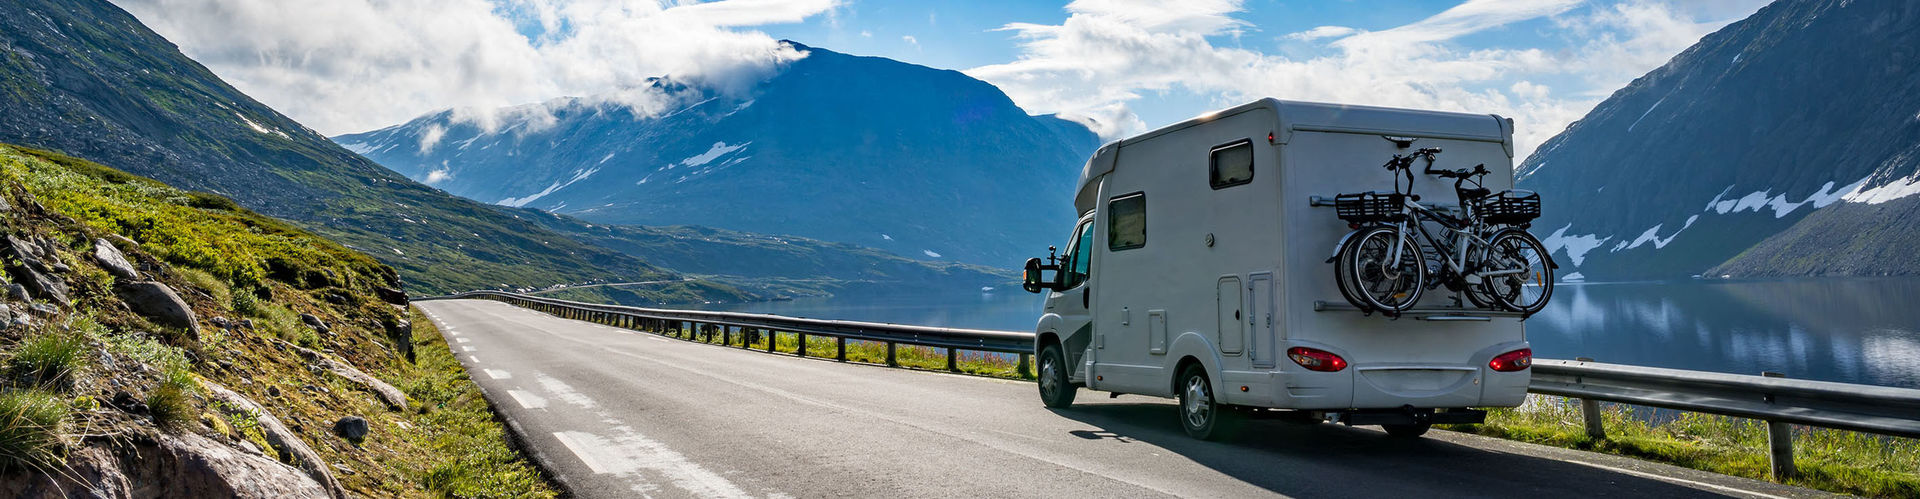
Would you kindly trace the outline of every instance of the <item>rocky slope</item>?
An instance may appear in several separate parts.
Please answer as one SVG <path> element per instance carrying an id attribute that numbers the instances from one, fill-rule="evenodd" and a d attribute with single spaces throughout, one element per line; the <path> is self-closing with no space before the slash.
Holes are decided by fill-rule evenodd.
<path id="1" fill-rule="evenodd" d="M 1707 36 L 1666 64 L 1618 91 L 1527 159 L 1520 168 L 1520 186 L 1543 192 L 1545 216 L 1534 225 L 1568 273 L 1591 280 L 1684 278 L 1698 273 L 1710 276 L 1920 274 L 1920 264 L 1907 243 L 1920 242 L 1920 227 L 1912 216 L 1920 189 L 1920 43 L 1920 3 L 1829 0 L 1782 0 Z"/>
<path id="2" fill-rule="evenodd" d="M 50 149 L 113 165 L 187 189 L 217 193 L 266 214 L 286 219 L 389 263 L 419 292 L 434 293 L 511 285 L 539 285 L 597 280 L 622 281 L 666 278 L 672 275 L 626 255 L 581 243 L 476 203 L 415 183 L 342 148 L 231 87 L 122 10 L 103 0 L 21 0 L 0 2 L 0 141 Z"/>
<path id="3" fill-rule="evenodd" d="M 1061 240 L 1074 214 L 1039 208 L 1033 200 L 1067 199 L 1082 164 L 1099 142 L 1085 127 L 1050 116 L 1030 116 L 992 85 L 961 74 L 874 57 L 860 57 L 786 41 L 805 55 L 744 92 L 723 92 L 656 78 L 648 87 L 617 95 L 562 99 L 497 112 L 498 123 L 463 118 L 449 110 L 380 130 L 336 137 L 336 141 L 408 177 L 475 200 L 567 214 L 598 223 L 708 226 L 764 234 L 784 234 L 871 247 L 902 256 L 1011 268 Z"/>
<path id="4" fill-rule="evenodd" d="M 484 400 L 431 326 L 416 332 L 395 270 L 373 259 L 217 196 L 193 193 L 57 153 L 0 145 L 0 252 L 8 263 L 0 278 L 0 476 L 0 497 L 372 497 L 499 494 L 551 497 L 554 492 L 527 462 L 512 451 Z"/>

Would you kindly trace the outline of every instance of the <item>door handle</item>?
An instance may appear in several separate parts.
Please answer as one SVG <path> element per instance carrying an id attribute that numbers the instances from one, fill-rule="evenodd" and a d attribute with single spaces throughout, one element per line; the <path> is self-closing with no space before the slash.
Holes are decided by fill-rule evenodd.
<path id="1" fill-rule="evenodd" d="M 1089 290 L 1085 288 L 1082 288 L 1082 299 L 1083 309 L 1090 307 Z"/>

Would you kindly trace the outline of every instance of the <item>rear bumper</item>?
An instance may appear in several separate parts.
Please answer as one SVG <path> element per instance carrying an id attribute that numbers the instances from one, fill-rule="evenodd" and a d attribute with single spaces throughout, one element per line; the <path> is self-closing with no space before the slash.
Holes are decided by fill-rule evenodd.
<path id="1" fill-rule="evenodd" d="M 1384 410 L 1397 411 L 1407 407 L 1425 408 L 1514 407 L 1524 402 L 1530 380 L 1531 369 L 1514 372 L 1498 372 L 1486 367 L 1492 356 L 1528 346 L 1525 342 L 1513 342 L 1489 347 L 1471 356 L 1465 363 L 1357 364 L 1337 372 L 1317 372 L 1283 367 L 1274 371 L 1225 373 L 1225 398 L 1228 403 L 1258 407 L 1327 411 Z"/>

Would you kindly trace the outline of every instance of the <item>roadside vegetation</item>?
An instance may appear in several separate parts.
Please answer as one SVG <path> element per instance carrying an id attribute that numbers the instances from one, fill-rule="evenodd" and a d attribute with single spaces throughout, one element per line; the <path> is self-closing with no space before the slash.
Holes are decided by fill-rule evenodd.
<path id="1" fill-rule="evenodd" d="M 213 195 L 194 193 L 55 153 L 0 145 L 0 489 L 35 497 L 49 490 L 72 490 L 93 474 L 74 470 L 116 469 L 132 477 L 158 476 L 142 486 L 167 492 L 172 483 L 329 477 L 354 497 L 555 497 L 557 491 L 516 449 L 490 408 L 432 326 L 404 306 L 397 273 L 372 258 Z M 259 467 L 220 469 L 218 463 L 177 473 L 136 469 L 169 452 L 203 452 L 207 445 L 238 456 L 262 456 L 287 466 L 272 478 Z M 184 324 L 139 309 L 124 291 L 131 284 L 156 285 L 178 296 L 161 299 L 192 318 Z M 131 268 L 110 269 L 95 252 L 113 245 Z M 374 381 L 354 380 L 328 366 L 363 372 Z M 364 424 L 362 433 L 349 437 L 349 421 Z M 382 397 L 385 384 L 403 396 Z M 65 296 L 49 294 L 57 283 Z"/>
<path id="2" fill-rule="evenodd" d="M 1587 436 L 1577 400 L 1560 397 L 1534 395 L 1520 408 L 1490 410 L 1485 425 L 1451 425 L 1447 429 L 1526 442 L 1627 456 L 1723 474 L 1770 481 L 1766 422 L 1705 414 L 1657 410 L 1618 404 L 1603 404 L 1603 421 L 1607 438 L 1596 440 Z M 1794 426 L 1794 453 L 1799 475 L 1782 483 L 1822 490 L 1871 497 L 1920 497 L 1920 440 L 1889 437 L 1846 431 Z"/>

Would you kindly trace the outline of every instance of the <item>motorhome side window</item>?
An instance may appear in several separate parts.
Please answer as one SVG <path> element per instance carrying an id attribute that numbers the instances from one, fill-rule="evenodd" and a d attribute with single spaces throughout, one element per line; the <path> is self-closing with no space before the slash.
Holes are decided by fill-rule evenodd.
<path id="1" fill-rule="evenodd" d="M 1062 280 L 1062 289 L 1071 289 L 1086 281 L 1089 275 L 1093 232 L 1094 224 L 1090 221 L 1079 227 L 1069 245 L 1068 254 L 1068 261 L 1063 265 Z"/>
<path id="2" fill-rule="evenodd" d="M 1212 149 L 1210 156 L 1210 183 L 1213 189 L 1217 189 L 1250 183 L 1253 173 L 1253 146 L 1249 139 L 1242 140 Z"/>
<path id="3" fill-rule="evenodd" d="M 1113 198 L 1108 204 L 1109 222 L 1109 250 L 1114 251 L 1134 249 L 1144 247 L 1146 243 L 1146 203 L 1143 192 Z"/>

